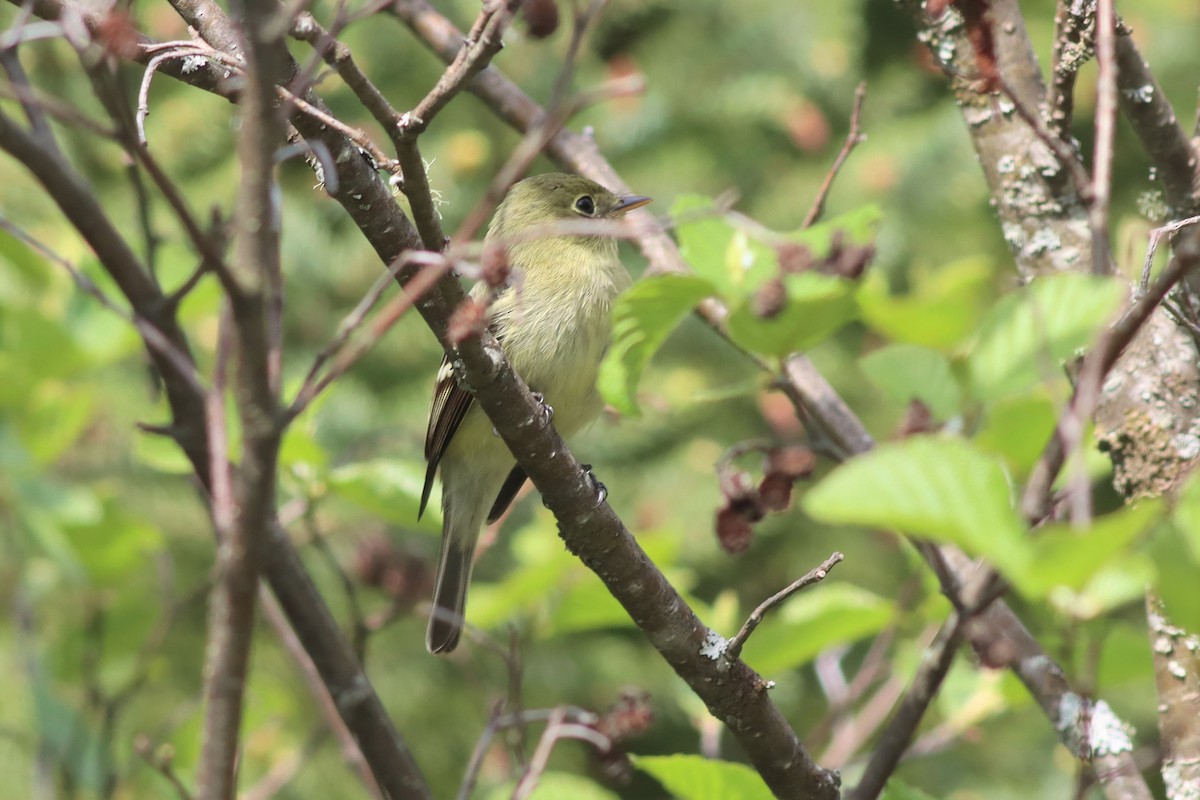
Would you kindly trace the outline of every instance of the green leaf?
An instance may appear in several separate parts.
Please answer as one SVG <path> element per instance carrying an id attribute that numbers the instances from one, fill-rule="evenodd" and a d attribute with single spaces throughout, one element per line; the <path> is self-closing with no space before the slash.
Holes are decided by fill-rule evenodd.
<path id="1" fill-rule="evenodd" d="M 985 450 L 1000 455 L 1010 470 L 1019 477 L 1025 477 L 1040 457 L 1056 425 L 1058 413 L 1056 405 L 1044 387 L 1038 387 L 1028 394 L 1007 398 L 988 405 L 982 427 L 974 438 L 975 444 Z"/>
<path id="2" fill-rule="evenodd" d="M 765 319 L 754 312 L 754 298 L 746 298 L 733 312 L 728 321 L 729 334 L 735 343 L 752 352 L 779 357 L 810 348 L 826 338 L 855 317 L 857 309 L 854 299 L 855 284 L 847 280 L 811 272 L 785 276 L 787 300 L 781 312 Z"/>
<path id="3" fill-rule="evenodd" d="M 712 283 L 693 276 L 667 274 L 651 277 L 636 284 L 619 299 L 613 313 L 613 343 L 600 368 L 598 386 L 604 399 L 628 416 L 637 416 L 639 412 L 636 397 L 637 386 L 641 376 L 652 357 L 670 333 L 700 300 L 714 293 Z"/>
<path id="4" fill-rule="evenodd" d="M 925 404 L 938 420 L 946 420 L 956 415 L 961 408 L 962 392 L 946 357 L 935 350 L 913 345 L 898 344 L 882 348 L 860 359 L 859 365 L 871 380 L 897 402 L 906 404 L 915 398 Z"/>
<path id="5" fill-rule="evenodd" d="M 1082 590 L 1076 591 L 1064 586 L 1056 586 L 1048 595 L 1050 605 L 1060 613 L 1078 620 L 1089 620 L 1096 619 L 1124 606 L 1143 603 L 1146 586 L 1156 583 L 1158 569 L 1156 563 L 1143 553 L 1134 553 L 1121 560 L 1106 565 L 1090 578 Z M 1194 572 L 1192 589 L 1194 593 Z"/>
<path id="6" fill-rule="evenodd" d="M 938 436 L 916 436 L 897 443 L 884 444 L 839 466 L 806 493 L 803 503 L 808 514 L 822 521 L 889 529 L 959 545 L 973 555 L 988 557 L 999 566 L 1028 563 L 1029 544 L 1024 535 L 1024 526 L 1012 506 L 1009 484 L 1000 463 L 962 439 Z"/>
<path id="7" fill-rule="evenodd" d="M 1192 554 L 1193 559 L 1200 565 L 1200 471 L 1194 470 L 1187 479 L 1178 496 L 1173 514 L 1173 523 L 1180 536 L 1187 544 Z"/>
<path id="8" fill-rule="evenodd" d="M 760 775 L 750 767 L 740 763 L 708 759 L 694 755 L 679 754 L 664 756 L 631 756 L 635 766 L 654 777 L 678 800 L 770 800 L 773 796 Z"/>
<path id="9" fill-rule="evenodd" d="M 1061 363 L 1092 342 L 1099 328 L 1112 318 L 1126 290 L 1120 282 L 1112 278 L 1071 273 L 1042 277 L 1029 286 L 1000 300 L 985 318 L 968 358 L 968 365 L 974 390 L 980 399 L 992 400 L 1024 391 L 1050 377 L 1061 376 Z"/>
<path id="10" fill-rule="evenodd" d="M 347 465 L 333 470 L 329 477 L 329 487 L 333 493 L 392 523 L 433 531 L 441 531 L 439 505 L 431 500 L 423 518 L 418 523 L 417 514 L 425 473 L 425 465 L 399 459 L 378 459 Z"/>
<path id="11" fill-rule="evenodd" d="M 861 317 L 868 325 L 894 342 L 918 345 L 946 351 L 952 349 L 974 329 L 982 313 L 989 291 L 991 267 L 985 260 L 971 259 L 951 263 L 914 277 L 914 289 L 906 296 L 892 296 L 885 277 L 881 272 L 869 272 L 857 295 Z"/>
<path id="12" fill-rule="evenodd" d="M 792 598 L 776 613 L 759 626 L 747 642 L 744 652 L 745 661 L 763 674 L 774 675 L 804 665 L 832 645 L 852 642 L 880 631 L 892 620 L 894 612 L 891 602 L 862 588 L 842 583 L 830 583 L 811 588 Z"/>
<path id="13" fill-rule="evenodd" d="M 683 195 L 677 198 L 671 209 L 671 217 L 677 221 L 676 230 L 682 257 L 699 277 L 706 280 L 724 297 L 740 296 L 742 279 L 740 272 L 731 272 L 727 256 L 736 231 L 716 210 L 712 199 L 699 195 Z"/>
<path id="14" fill-rule="evenodd" d="M 1047 525 L 1038 532 L 1034 540 L 1030 563 L 1023 569 L 1014 570 L 1008 577 L 1021 593 L 1033 599 L 1042 599 L 1058 586 L 1079 590 L 1101 570 L 1128 559 L 1128 546 L 1162 518 L 1164 510 L 1163 502 L 1156 499 L 1142 501 L 1096 519 L 1087 530 L 1075 531 L 1066 522 Z"/>
<path id="15" fill-rule="evenodd" d="M 547 597 L 553 595 L 563 578 L 575 565 L 565 557 L 530 564 L 508 572 L 502 581 L 495 583 L 475 582 L 471 589 L 471 601 L 468 605 L 467 618 L 470 623 L 484 629 L 489 629 L 523 614 L 530 614 L 543 607 Z"/>
<path id="16" fill-rule="evenodd" d="M 874 204 L 868 204 L 807 228 L 801 229 L 785 234 L 786 239 L 805 245 L 816 257 L 825 257 L 829 252 L 836 237 L 840 236 L 844 244 L 866 245 L 874 240 L 878 226 L 883 217 L 882 209 Z"/>

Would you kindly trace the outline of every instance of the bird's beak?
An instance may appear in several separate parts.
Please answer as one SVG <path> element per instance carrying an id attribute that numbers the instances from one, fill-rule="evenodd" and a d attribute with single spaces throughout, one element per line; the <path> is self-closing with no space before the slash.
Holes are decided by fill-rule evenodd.
<path id="1" fill-rule="evenodd" d="M 630 195 L 620 197 L 618 203 L 610 209 L 610 213 L 616 213 L 623 214 L 631 210 L 642 207 L 652 202 L 652 198 L 643 196 Z"/>

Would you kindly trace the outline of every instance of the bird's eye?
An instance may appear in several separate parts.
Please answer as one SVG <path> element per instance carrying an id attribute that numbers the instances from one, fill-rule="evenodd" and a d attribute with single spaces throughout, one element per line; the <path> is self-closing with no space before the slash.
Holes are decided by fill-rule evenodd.
<path id="1" fill-rule="evenodd" d="M 593 198 L 587 195 L 585 195 L 578 198 L 575 202 L 575 208 L 580 212 L 589 216 L 595 212 L 595 206 Z"/>

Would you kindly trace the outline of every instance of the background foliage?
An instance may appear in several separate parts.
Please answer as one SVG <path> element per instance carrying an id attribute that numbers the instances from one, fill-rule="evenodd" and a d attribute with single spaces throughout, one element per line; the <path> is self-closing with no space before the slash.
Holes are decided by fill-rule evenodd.
<path id="1" fill-rule="evenodd" d="M 627 181 L 665 213 L 686 196 L 737 192 L 737 208 L 776 231 L 796 230 L 844 134 L 855 84 L 867 79 L 866 140 L 834 185 L 830 217 L 878 206 L 877 258 L 858 293 L 856 319 L 810 354 L 882 441 L 896 429 L 915 390 L 941 419 L 958 418 L 979 449 L 963 456 L 1023 473 L 1041 449 L 1066 383 L 1034 365 L 1039 344 L 1001 338 L 1021 328 L 1014 274 L 959 115 L 903 15 L 886 0 L 828 3 L 614 0 L 587 46 L 576 84 L 641 70 L 647 93 L 590 109 L 571 124 L 588 128 Z M 134 331 L 78 292 L 62 270 L 0 233 L 0 598 L 8 624 L 0 628 L 5 700 L 0 707 L 0 797 L 100 796 L 158 797 L 170 790 L 133 752 L 138 734 L 173 749 L 175 769 L 190 776 L 198 748 L 205 597 L 212 557 L 211 527 L 173 444 L 139 433 L 136 422 L 162 422 L 164 411 Z M 715 630 L 730 636 L 757 603 L 838 549 L 847 557 L 828 582 L 794 599 L 752 637 L 745 658 L 775 683 L 775 698 L 818 756 L 826 746 L 829 674 L 857 669 L 877 636 L 889 632 L 889 678 L 903 683 L 948 605 L 906 544 L 870 526 L 896 523 L 898 511 L 879 504 L 877 519 L 837 511 L 880 496 L 893 474 L 856 474 L 757 526 L 753 547 L 738 557 L 722 552 L 712 530 L 722 498 L 712 466 L 727 448 L 748 438 L 797 439 L 801 433 L 789 407 L 738 352 L 690 318 L 672 333 L 639 384 L 640 416 L 609 414 L 575 442 L 644 546 Z M 477 644 L 448 660 L 426 655 L 417 603 L 425 600 L 437 543 L 437 520 L 415 521 L 426 408 L 440 349 L 419 319 L 408 319 L 287 434 L 281 499 L 327 598 L 341 616 L 398 613 L 368 641 L 367 669 L 439 796 L 449 796 L 507 678 L 501 659 Z M 719 735 L 697 700 L 648 646 L 593 575 L 562 549 L 549 514 L 531 497 L 520 503 L 478 565 L 468 619 L 504 642 L 511 624 L 520 635 L 526 705 L 607 708 L 628 688 L 650 693 L 656 725 L 630 745 L 641 756 L 694 752 Z M 1116 523 L 1109 546 L 1064 587 L 1059 572 L 1020 588 L 1016 608 L 1078 686 L 1095 690 L 1152 742 L 1156 701 L 1140 594 L 1146 580 L 1156 578 L 1177 623 L 1200 629 L 1200 595 L 1192 589 L 1200 554 L 1194 532 L 1158 523 L 1158 510 L 1141 508 Z M 1012 676 L 958 661 L 902 779 L 939 797 L 1063 797 L 1074 782 L 1075 763 Z M 300 162 L 285 164 L 286 375 L 293 384 L 380 271 L 377 258 Z M 288 656 L 265 629 L 256 642 L 245 729 L 244 786 L 293 757 L 304 763 L 278 797 L 354 797 L 339 755 Z M 229 104 L 160 77 L 153 86 L 147 138 L 196 207 L 229 210 L 236 180 Z M 448 230 L 469 209 L 518 139 L 472 97 L 453 102 L 421 141 Z M 1146 0 L 1122 12 L 1182 116 L 1191 112 L 1200 11 L 1186 0 Z M 382 15 L 349 28 L 343 38 L 397 108 L 414 105 L 442 68 L 399 24 Z M 102 272 L 20 168 L 0 159 L 0 209 L 105 284 Z M 1121 263 L 1140 265 L 1154 185 L 1124 129 L 1117 146 L 1114 226 Z M 129 238 L 140 242 L 139 204 L 117 147 L 88 145 L 64 127 L 64 140 Z M 663 797 L 664 789 L 641 772 L 627 785 L 614 784 L 582 745 L 562 744 L 551 764 L 569 790 L 543 786 L 543 796 Z M 565 35 L 538 42 L 513 31 L 496 64 L 538 100 L 547 97 L 565 46 Z M 1076 280 L 1044 304 L 1064 311 L 1056 356 L 1079 348 L 1112 311 L 1112 295 Z M 66 50 L 49 43 L 22 51 L 43 87 L 102 117 Z M 177 285 L 195 266 L 166 207 L 150 207 L 155 266 L 164 285 Z M 187 299 L 183 315 L 204 366 L 214 349 L 218 292 L 209 282 Z M 162 4 L 137 2 L 133 10 L 160 39 L 184 37 L 180 21 Z M 379 133 L 330 76 L 320 88 L 338 115 Z M 1033 39 L 1047 59 L 1053 3 L 1024 4 Z M 484 767 L 480 797 L 505 791 L 508 767 L 497 749 Z M 1052 567 L 1081 557 L 1072 543 L 1038 542 Z M 965 534 L 981 535 L 979 498 L 964 499 Z M 1089 147 L 1089 90 L 1083 88 L 1076 135 Z M 1117 508 L 1097 457 L 1094 478 L 1103 508 Z M 463 25 L 475 16 L 472 2 L 438 4 Z M 1013 540 L 984 537 L 975 551 L 998 554 Z M 967 468 L 938 452 L 929 464 Z M 637 765 L 675 787 L 644 758 Z M 131 93 L 141 73 L 126 66 Z M 339 570 L 356 583 L 348 597 Z"/>

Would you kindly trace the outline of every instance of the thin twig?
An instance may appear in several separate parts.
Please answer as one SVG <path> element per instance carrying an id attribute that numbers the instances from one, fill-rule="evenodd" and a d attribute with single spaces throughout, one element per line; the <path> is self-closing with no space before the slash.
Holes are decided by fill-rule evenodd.
<path id="1" fill-rule="evenodd" d="M 1095 115 L 1095 140 L 1092 167 L 1092 200 L 1088 205 L 1088 218 L 1093 244 L 1092 274 L 1108 275 L 1112 273 L 1111 252 L 1108 230 L 1109 207 L 1112 189 L 1112 168 L 1117 110 L 1117 68 L 1115 54 L 1115 35 L 1116 23 L 1113 0 L 1096 0 L 1096 57 L 1098 66 L 1097 93 Z"/>
<path id="2" fill-rule="evenodd" d="M 145 735 L 137 735 L 134 740 L 134 749 L 138 756 L 149 766 L 164 777 L 173 787 L 180 800 L 193 800 L 193 796 L 174 769 L 173 764 L 173 749 L 166 745 L 157 749 Z"/>
<path id="3" fill-rule="evenodd" d="M 384 795 L 353 735 L 340 715 L 329 693 L 322 682 L 321 676 L 311 657 L 306 651 L 280 607 L 279 602 L 264 586 L 260 586 L 259 598 L 262 605 L 264 618 L 274 630 L 278 639 L 300 670 L 304 683 L 317 706 L 329 729 L 334 735 L 339 744 L 343 758 L 347 762 L 371 796 L 382 800 Z"/>
<path id="4" fill-rule="evenodd" d="M 340 325 L 334 339 L 317 355 L 300 389 L 283 416 L 289 421 L 300 414 L 326 389 L 349 370 L 380 338 L 388 330 L 450 271 L 452 263 L 448 258 L 422 251 L 409 251 L 396 260 Z M 353 334 L 365 324 L 368 314 L 396 274 L 412 264 L 421 264 L 423 268 L 405 287 L 404 291 L 395 297 L 378 312 L 368 334 L 352 345 L 348 343 Z M 332 358 L 332 363 L 322 374 L 322 370 Z"/>
<path id="5" fill-rule="evenodd" d="M 1068 452 L 1069 441 L 1064 430 L 1071 422 L 1064 423 L 1064 418 L 1073 417 L 1078 420 L 1089 419 L 1095 407 L 1104 378 L 1140 329 L 1176 284 L 1200 265 L 1200 235 L 1191 228 L 1177 239 L 1174 256 L 1157 279 L 1146 292 L 1137 297 L 1117 321 L 1105 331 L 1083 361 L 1071 400 L 1062 414 L 1050 441 L 1032 471 L 1021 501 L 1021 509 L 1027 519 L 1035 522 L 1044 518 L 1048 512 L 1052 485 L 1062 467 Z"/>
<path id="6" fill-rule="evenodd" d="M 841 149 L 827 173 L 810 208 L 803 221 L 801 227 L 808 228 L 817 222 L 823 213 L 825 204 L 835 179 L 843 165 L 857 145 L 863 142 L 866 138 L 860 127 L 861 114 L 866 94 L 867 83 L 863 80 L 856 89 L 850 120 L 850 129 Z"/>
<path id="7" fill-rule="evenodd" d="M 497 173 L 484 195 L 464 218 L 452 241 L 451 246 L 470 240 L 482 226 L 509 189 L 524 173 L 574 112 L 567 100 L 567 92 L 582 43 L 590 27 L 607 0 L 592 0 L 587 10 L 576 16 L 570 45 L 550 98 L 540 120 L 528 130 L 505 164 Z"/>
<path id="8" fill-rule="evenodd" d="M 913 736 L 929 705 L 937 694 L 952 664 L 959 647 L 963 641 L 961 617 L 953 612 L 924 653 L 919 667 L 894 716 L 883 731 L 856 787 L 847 794 L 847 800 L 874 800 L 880 793 L 912 740 Z"/>
<path id="9" fill-rule="evenodd" d="M 512 793 L 512 800 L 525 800 L 534 790 L 547 765 L 555 744 L 562 738 L 576 738 L 589 742 L 601 753 L 608 752 L 612 745 L 611 740 L 591 726 L 567 721 L 568 709 L 560 707 L 553 711 L 547 725 L 530 761 Z"/>
<path id="10" fill-rule="evenodd" d="M 1153 261 L 1161 239 L 1168 234 L 1172 234 L 1186 227 L 1200 222 L 1200 216 L 1193 216 L 1185 219 L 1174 221 L 1150 231 L 1147 251 L 1139 284 L 1139 290 L 1142 294 L 1148 291 Z"/>
<path id="11" fill-rule="evenodd" d="M 189 357 L 156 327 L 145 319 L 132 315 L 101 291 L 95 283 L 73 263 L 0 214 L 0 227 L 67 271 L 79 290 L 96 300 L 100 305 L 134 326 L 150 349 L 171 363 L 180 377 L 195 391 L 202 394 L 206 391 L 196 370 Z"/>
<path id="12" fill-rule="evenodd" d="M 457 800 L 467 800 L 476 782 L 479 769 L 495 736 L 499 731 L 540 722 L 552 723 L 555 719 L 583 727 L 593 726 L 600 720 L 599 716 L 582 708 L 571 706 L 562 706 L 551 709 L 533 709 L 516 712 L 501 713 L 498 705 L 490 717 L 487 725 L 477 741 L 456 796 Z"/>
<path id="13" fill-rule="evenodd" d="M 739 631 L 729 640 L 725 649 L 725 657 L 731 660 L 738 658 L 745 642 L 763 620 L 767 612 L 784 602 L 796 593 L 826 578 L 830 570 L 845 558 L 841 552 L 834 552 L 820 565 L 761 603 L 750 615 Z"/>

